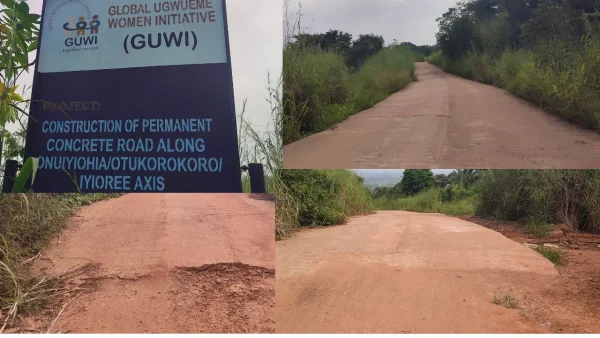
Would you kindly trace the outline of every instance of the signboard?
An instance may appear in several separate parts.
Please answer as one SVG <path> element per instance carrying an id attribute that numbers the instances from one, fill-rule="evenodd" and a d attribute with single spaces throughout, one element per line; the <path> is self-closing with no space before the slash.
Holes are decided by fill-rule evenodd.
<path id="1" fill-rule="evenodd" d="M 39 157 L 39 166 L 32 189 L 39 192 L 241 192 L 241 183 L 226 15 L 225 0 L 44 0 L 41 31 L 26 144 L 26 157 Z"/>

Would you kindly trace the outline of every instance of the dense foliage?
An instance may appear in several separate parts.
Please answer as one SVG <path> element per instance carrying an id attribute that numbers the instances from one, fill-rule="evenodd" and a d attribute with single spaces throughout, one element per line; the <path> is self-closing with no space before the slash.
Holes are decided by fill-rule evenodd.
<path id="1" fill-rule="evenodd" d="M 549 110 L 570 121 L 600 130 L 600 32 L 600 3 L 596 0 L 471 0 L 460 3 L 438 18 L 439 28 L 436 41 L 441 50 L 429 56 L 428 61 L 458 75 L 504 88 L 516 95 Z"/>
<path id="2" fill-rule="evenodd" d="M 347 66 L 352 69 L 358 69 L 369 58 L 384 48 L 384 41 L 383 37 L 372 34 L 367 34 L 361 35 L 353 41 L 351 34 L 335 30 L 331 30 L 325 33 L 308 34 L 304 33 L 296 36 L 296 41 L 291 45 L 295 45 L 310 49 L 315 47 L 325 51 L 332 52 L 343 57 Z"/>
<path id="3" fill-rule="evenodd" d="M 393 188 L 378 188 L 373 192 L 376 207 L 380 209 L 395 209 L 422 212 L 438 212 L 453 215 L 478 215 L 496 219 L 522 222 L 528 230 L 540 235 L 548 233 L 554 224 L 562 224 L 573 231 L 581 231 L 600 233 L 600 170 L 466 170 L 455 170 L 451 175 L 435 175 L 435 183 L 431 185 L 431 176 L 419 171 L 407 171 L 410 179 L 405 178 Z M 414 194 L 415 187 L 423 187 L 418 193 Z"/>
<path id="4" fill-rule="evenodd" d="M 373 35 L 361 35 L 353 42 L 350 34 L 334 30 L 321 34 L 296 34 L 294 41 L 285 45 L 283 55 L 283 141 L 287 144 L 314 133 L 322 131 L 344 120 L 353 114 L 368 108 L 383 100 L 393 93 L 407 86 L 414 78 L 414 63 L 417 57 L 408 47 L 395 44 L 385 47 L 383 37 Z"/>
<path id="5" fill-rule="evenodd" d="M 25 99 L 18 92 L 17 80 L 23 72 L 28 72 L 33 63 L 29 59 L 29 53 L 35 50 L 38 44 L 39 24 L 40 15 L 31 13 L 28 5 L 25 1 L 5 0 L 0 0 L 0 51 L 0 130 L 2 138 L 7 137 L 9 141 L 10 150 L 2 155 L 13 157 L 20 154 L 21 147 L 17 149 L 18 144 L 14 137 L 6 132 L 4 128 L 7 123 L 14 123 L 18 121 L 18 114 L 25 113 L 23 103 Z"/>
<path id="6" fill-rule="evenodd" d="M 300 227 L 324 226 L 341 224 L 350 216 L 367 213 L 372 210 L 372 197 L 369 191 L 363 184 L 363 179 L 352 172 L 344 170 L 282 170 L 278 172 L 281 179 L 281 184 L 276 193 L 277 202 L 276 217 L 276 237 L 281 238 L 287 237 Z"/>

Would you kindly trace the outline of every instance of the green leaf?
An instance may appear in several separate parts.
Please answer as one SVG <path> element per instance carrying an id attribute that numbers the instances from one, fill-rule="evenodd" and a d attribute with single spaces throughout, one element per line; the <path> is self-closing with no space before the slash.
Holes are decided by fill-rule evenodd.
<path id="1" fill-rule="evenodd" d="M 0 0 L 0 3 L 6 7 L 9 8 L 14 8 L 16 4 L 14 0 Z"/>
<path id="2" fill-rule="evenodd" d="M 29 46 L 27 50 L 29 52 L 35 51 L 38 47 L 38 38 L 35 38 Z"/>
<path id="3" fill-rule="evenodd" d="M 19 62 L 22 67 L 23 67 L 27 66 L 28 62 L 28 56 L 26 52 L 25 54 L 15 50 L 15 52 L 14 56 L 15 60 Z"/>
<path id="4" fill-rule="evenodd" d="M 28 4 L 24 1 L 21 2 L 17 4 L 17 6 L 18 11 L 22 18 L 27 18 L 29 14 L 29 9 L 30 11 Z"/>
<path id="5" fill-rule="evenodd" d="M 31 184 L 33 184 L 38 167 L 39 159 L 37 158 L 31 157 L 26 160 L 15 181 L 11 193 L 20 193 L 25 192 L 25 186 L 30 176 L 32 176 Z"/>
<path id="6" fill-rule="evenodd" d="M 17 34 L 17 38 L 16 41 L 24 55 L 28 55 L 27 54 L 29 50 L 28 49 L 27 43 L 26 43 L 24 38 L 23 38 L 22 34 Z"/>
<path id="7" fill-rule="evenodd" d="M 29 16 L 28 21 L 32 22 L 36 22 L 39 18 L 40 20 L 41 15 L 37 14 L 29 14 Z"/>

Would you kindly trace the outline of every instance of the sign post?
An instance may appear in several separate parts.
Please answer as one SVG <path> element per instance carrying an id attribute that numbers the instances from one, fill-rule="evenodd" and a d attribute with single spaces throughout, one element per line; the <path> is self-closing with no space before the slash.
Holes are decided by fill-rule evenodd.
<path id="1" fill-rule="evenodd" d="M 41 31 L 33 89 L 25 156 L 39 158 L 39 167 L 31 190 L 40 192 L 241 192 L 241 180 L 225 0 L 44 0 Z"/>

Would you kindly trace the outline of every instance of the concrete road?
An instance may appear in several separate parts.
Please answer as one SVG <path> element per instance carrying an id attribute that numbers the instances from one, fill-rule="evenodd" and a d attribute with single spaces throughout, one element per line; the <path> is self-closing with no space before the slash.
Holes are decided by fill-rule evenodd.
<path id="1" fill-rule="evenodd" d="M 327 169 L 468 168 L 495 169 L 540 168 L 600 169 L 600 134 L 568 123 L 498 88 L 467 80 L 444 72 L 438 68 L 426 63 L 418 63 L 415 70 L 420 80 L 370 109 L 354 115 L 330 130 L 307 137 L 284 148 L 284 169 Z"/>
<path id="2" fill-rule="evenodd" d="M 512 296 L 519 299 L 519 286 L 541 280 L 548 282 L 558 274 L 552 263 L 538 253 L 491 230 L 456 218 L 435 214 L 421 214 L 398 211 L 380 211 L 372 215 L 352 218 L 347 225 L 302 231 L 292 238 L 277 243 L 276 306 L 276 332 L 281 333 L 492 333 L 547 332 L 548 328 L 524 318 L 517 309 L 509 309 L 493 303 L 494 297 Z"/>

